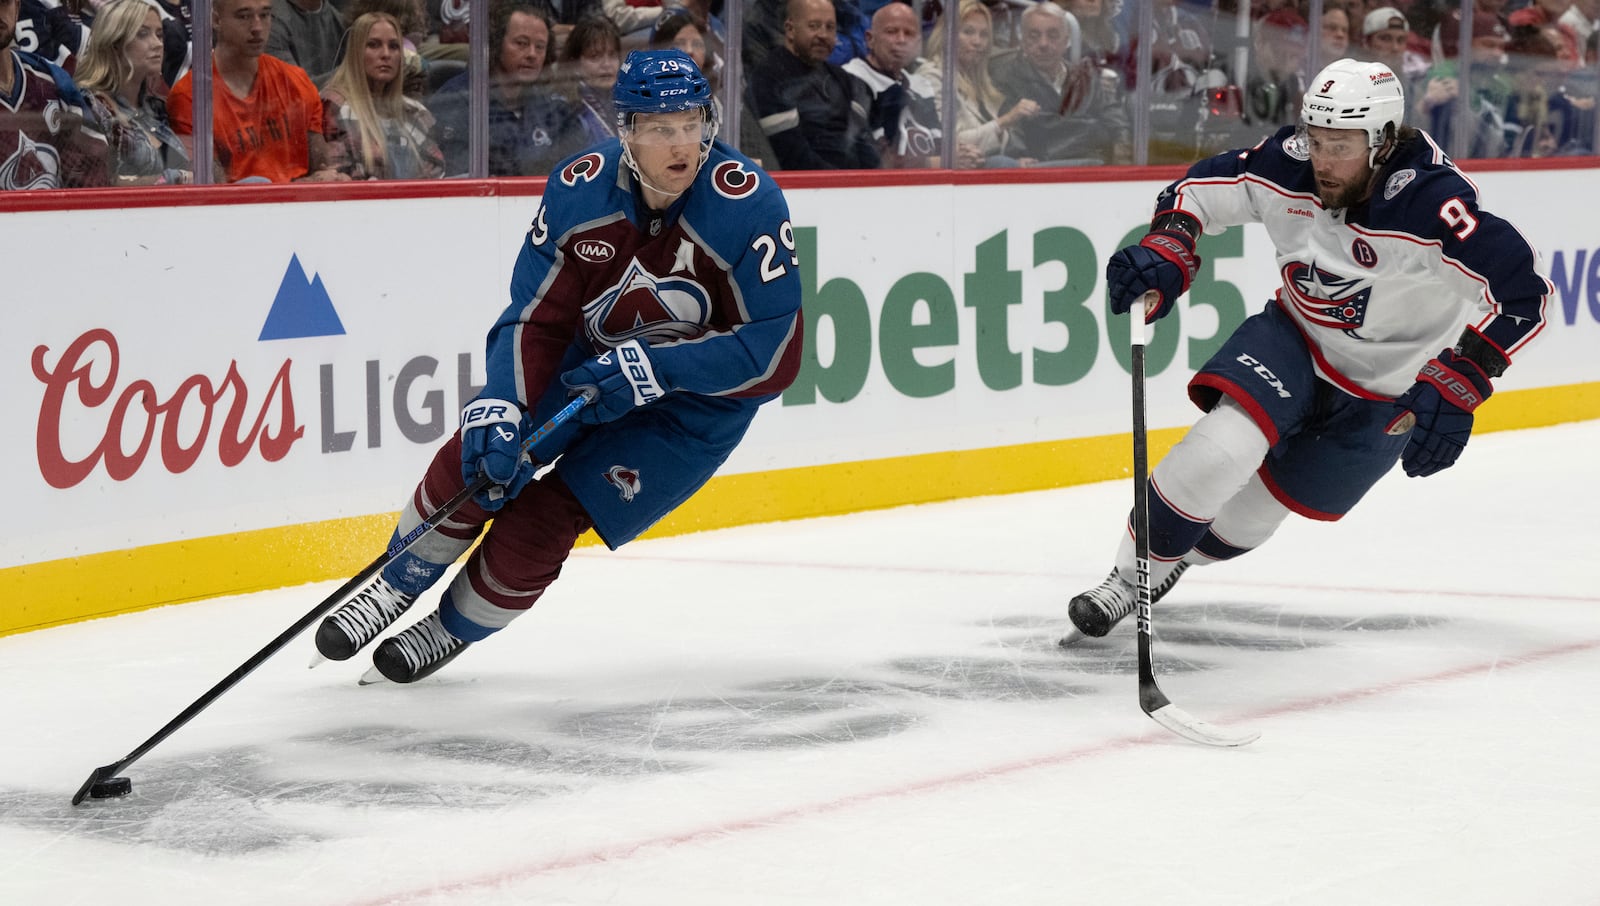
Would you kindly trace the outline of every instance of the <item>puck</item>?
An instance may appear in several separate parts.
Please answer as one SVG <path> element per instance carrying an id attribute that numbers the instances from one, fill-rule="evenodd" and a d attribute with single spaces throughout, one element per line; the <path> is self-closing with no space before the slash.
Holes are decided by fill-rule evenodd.
<path id="1" fill-rule="evenodd" d="M 118 798 L 129 794 L 132 789 L 131 779 L 125 777 L 112 777 L 102 781 L 94 783 L 89 790 L 89 797 L 95 799 Z"/>

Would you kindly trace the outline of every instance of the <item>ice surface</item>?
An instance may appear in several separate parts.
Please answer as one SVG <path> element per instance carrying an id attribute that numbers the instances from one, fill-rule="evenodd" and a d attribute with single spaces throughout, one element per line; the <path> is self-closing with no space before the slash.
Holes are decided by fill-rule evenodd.
<path id="1" fill-rule="evenodd" d="M 1600 595 L 1592 586 L 1600 495 L 1591 471 L 1600 422 L 1476 437 L 1457 468 L 1425 481 L 1393 474 L 1342 524 L 1291 520 L 1267 548 L 1239 561 L 1191 572 L 1155 612 L 1158 670 L 1172 700 L 1203 719 L 1263 733 L 1242 750 L 1211 750 L 1164 732 L 1137 709 L 1132 624 L 1068 652 L 1056 648 L 1068 596 L 1104 577 L 1131 494 L 1126 482 L 739 529 L 579 552 L 534 612 L 419 685 L 356 687 L 366 658 L 307 671 L 308 633 L 129 769 L 135 789 L 127 799 L 67 804 L 93 767 L 119 759 L 333 590 L 334 582 L 168 608 L 0 639 L 0 904 L 697 904 L 1590 904 L 1600 899 L 1591 861 L 1600 841 L 1600 708 L 1584 690 L 1600 688 Z"/>

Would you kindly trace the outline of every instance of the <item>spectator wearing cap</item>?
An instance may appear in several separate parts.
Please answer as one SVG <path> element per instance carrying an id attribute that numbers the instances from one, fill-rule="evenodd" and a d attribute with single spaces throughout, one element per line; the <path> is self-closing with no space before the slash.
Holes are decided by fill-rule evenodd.
<path id="1" fill-rule="evenodd" d="M 1473 14 L 1470 33 L 1470 48 L 1464 63 L 1470 67 L 1471 113 L 1465 157 L 1490 158 L 1505 156 L 1520 129 L 1509 120 L 1515 91 L 1505 52 L 1509 33 L 1498 15 L 1489 9 L 1477 9 Z M 1448 16 L 1439 26 L 1440 43 L 1446 55 L 1431 67 L 1420 92 L 1413 103 L 1413 114 L 1417 121 L 1448 150 L 1453 147 L 1461 86 L 1458 76 L 1462 62 L 1458 57 L 1459 16 Z"/>
<path id="2" fill-rule="evenodd" d="M 1532 28 L 1541 32 L 1555 45 L 1557 59 L 1567 68 L 1576 68 L 1585 55 L 1577 34 L 1571 26 L 1563 23 L 1562 19 L 1574 5 L 1570 0 L 1534 0 L 1528 5 L 1514 11 L 1507 16 L 1508 24 L 1512 29 Z"/>
<path id="3" fill-rule="evenodd" d="M 1397 7 L 1385 6 L 1368 12 L 1363 19 L 1362 36 L 1362 59 L 1386 65 L 1399 76 L 1407 75 L 1405 53 L 1409 39 L 1410 25 L 1406 17 Z"/>

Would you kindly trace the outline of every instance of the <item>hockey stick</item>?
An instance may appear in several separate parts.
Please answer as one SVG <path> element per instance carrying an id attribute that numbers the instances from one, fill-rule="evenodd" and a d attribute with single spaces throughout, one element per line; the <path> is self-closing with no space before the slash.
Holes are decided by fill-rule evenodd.
<path id="1" fill-rule="evenodd" d="M 1134 506 L 1133 520 L 1136 566 L 1136 601 L 1140 708 L 1161 726 L 1187 739 L 1208 745 L 1228 747 L 1245 745 L 1258 738 L 1260 734 L 1252 731 L 1232 731 L 1217 727 L 1195 717 L 1173 704 L 1159 687 L 1153 670 L 1148 502 L 1148 455 L 1145 390 L 1145 351 L 1148 329 L 1143 315 L 1160 301 L 1154 290 L 1147 292 L 1132 312 L 1130 320 L 1132 392 Z"/>
<path id="2" fill-rule="evenodd" d="M 397 539 L 387 550 L 296 622 L 205 693 L 143 743 L 118 761 L 96 768 L 70 801 L 76 807 L 86 796 L 97 799 L 121 797 L 132 791 L 131 779 L 116 775 L 142 757 L 208 707 L 340 602 L 365 585 L 387 565 L 432 531 L 476 494 L 494 484 L 486 475 L 480 475 L 405 535 Z M 587 395 L 575 398 L 532 433 L 522 448 L 528 450 L 577 413 L 592 397 Z"/>

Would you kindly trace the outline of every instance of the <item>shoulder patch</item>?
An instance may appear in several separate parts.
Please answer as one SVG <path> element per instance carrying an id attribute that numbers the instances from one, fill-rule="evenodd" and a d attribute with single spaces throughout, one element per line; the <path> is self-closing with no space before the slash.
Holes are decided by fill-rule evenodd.
<path id="1" fill-rule="evenodd" d="M 1417 177 L 1416 169 L 1407 168 L 1398 171 L 1391 175 L 1385 184 L 1384 195 L 1385 200 L 1391 200 Z"/>
<path id="2" fill-rule="evenodd" d="M 1289 157 L 1301 161 L 1309 161 L 1309 152 L 1305 138 L 1297 133 L 1284 139 L 1282 143 L 1282 149 Z"/>

